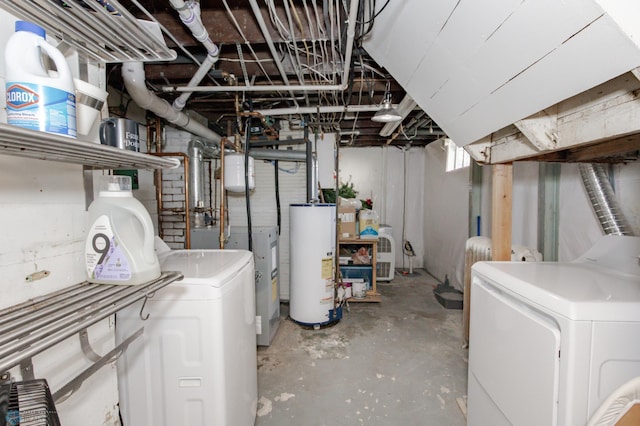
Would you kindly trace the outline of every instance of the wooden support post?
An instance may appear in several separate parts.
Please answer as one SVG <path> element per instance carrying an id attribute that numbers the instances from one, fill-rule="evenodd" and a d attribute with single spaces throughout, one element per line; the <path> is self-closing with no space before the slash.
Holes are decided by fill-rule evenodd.
<path id="1" fill-rule="evenodd" d="M 493 166 L 492 193 L 492 260 L 497 261 L 509 261 L 511 257 L 512 206 L 512 188 L 513 166 L 511 162 L 506 164 L 498 164 Z"/>

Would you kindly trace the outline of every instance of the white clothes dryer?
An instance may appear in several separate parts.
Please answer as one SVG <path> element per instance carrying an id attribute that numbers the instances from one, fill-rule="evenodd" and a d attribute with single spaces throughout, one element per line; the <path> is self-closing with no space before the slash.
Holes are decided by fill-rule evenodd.
<path id="1" fill-rule="evenodd" d="M 468 386 L 468 426 L 533 425 L 584 425 L 610 393 L 633 377 L 640 376 L 640 268 L 638 261 L 640 253 L 640 237 L 607 236 L 576 262 L 479 262 L 474 265 L 472 277 Z"/>
<path id="2" fill-rule="evenodd" d="M 257 381 L 254 260 L 251 252 L 240 250 L 177 250 L 159 254 L 162 271 L 182 271 L 184 279 L 167 286 L 148 299 L 142 310 L 142 301 L 119 312 L 116 318 L 116 339 L 122 341 L 143 326 L 144 334 L 132 342 L 117 363 L 121 412 L 125 426 L 206 426 L 254 426 L 257 403 Z"/>

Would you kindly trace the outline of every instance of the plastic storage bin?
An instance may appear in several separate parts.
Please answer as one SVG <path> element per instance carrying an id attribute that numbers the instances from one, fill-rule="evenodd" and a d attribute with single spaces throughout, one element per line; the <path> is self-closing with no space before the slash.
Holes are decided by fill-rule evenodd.
<path id="1" fill-rule="evenodd" d="M 346 280 L 350 278 L 363 278 L 366 283 L 366 289 L 369 290 L 372 288 L 372 265 L 340 265 L 340 269 L 343 280 Z"/>

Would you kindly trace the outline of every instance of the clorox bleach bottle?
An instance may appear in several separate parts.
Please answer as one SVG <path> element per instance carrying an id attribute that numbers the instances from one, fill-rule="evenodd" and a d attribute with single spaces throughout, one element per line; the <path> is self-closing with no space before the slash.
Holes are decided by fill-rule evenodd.
<path id="1" fill-rule="evenodd" d="M 88 281 L 93 283 L 133 285 L 147 282 L 159 277 L 161 273 L 158 259 L 154 249 L 154 228 L 148 212 L 140 202 L 133 197 L 131 190 L 131 178 L 127 176 L 114 176 L 102 176 L 98 196 L 89 207 L 89 228 L 85 245 L 85 253 L 87 276 Z"/>
<path id="2" fill-rule="evenodd" d="M 45 30 L 36 24 L 18 20 L 15 24 L 15 32 L 8 40 L 5 51 L 6 102 L 8 124 L 30 129 L 72 137 L 76 137 L 76 104 L 73 77 L 63 54 L 45 40 Z M 43 53 L 54 61 L 56 70 L 50 75 L 43 62 Z"/>

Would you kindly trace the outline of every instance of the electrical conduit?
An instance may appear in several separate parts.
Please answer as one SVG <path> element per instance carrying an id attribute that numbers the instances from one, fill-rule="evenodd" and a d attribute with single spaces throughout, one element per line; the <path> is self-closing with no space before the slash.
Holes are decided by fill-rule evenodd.
<path id="1" fill-rule="evenodd" d="M 127 62 L 122 65 L 122 75 L 127 91 L 132 98 L 141 108 L 151 111 L 158 116 L 181 128 L 216 144 L 220 144 L 221 136 L 214 132 L 204 125 L 192 120 L 184 113 L 175 109 L 165 100 L 158 97 L 146 87 L 144 70 L 142 62 Z"/>
<path id="2" fill-rule="evenodd" d="M 187 85 L 187 88 L 197 86 L 207 74 L 219 58 L 219 48 L 210 38 L 208 32 L 202 23 L 200 6 L 199 2 L 193 1 L 186 3 L 182 0 L 170 0 L 170 4 L 179 14 L 181 20 L 189 29 L 195 38 L 204 45 L 207 51 L 207 56 Z M 173 106 L 176 110 L 181 111 L 185 105 L 192 92 L 186 91 L 173 101 Z"/>

